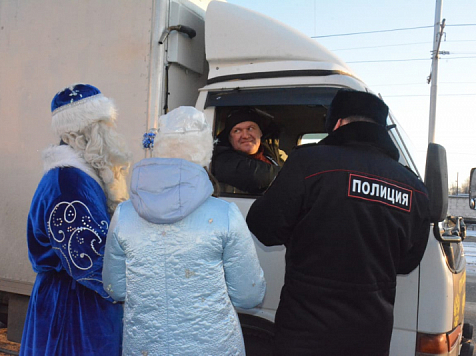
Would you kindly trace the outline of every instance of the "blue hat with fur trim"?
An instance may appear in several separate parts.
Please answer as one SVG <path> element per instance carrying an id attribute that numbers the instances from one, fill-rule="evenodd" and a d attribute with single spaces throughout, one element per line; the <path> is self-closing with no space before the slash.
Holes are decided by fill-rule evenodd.
<path id="1" fill-rule="evenodd" d="M 73 85 L 63 89 L 55 95 L 51 103 L 52 119 L 52 126 L 55 133 L 59 136 L 67 132 L 78 132 L 93 123 L 100 121 L 113 122 L 116 118 L 116 109 L 112 100 L 103 96 L 98 88 L 88 84 L 73 84 Z"/>

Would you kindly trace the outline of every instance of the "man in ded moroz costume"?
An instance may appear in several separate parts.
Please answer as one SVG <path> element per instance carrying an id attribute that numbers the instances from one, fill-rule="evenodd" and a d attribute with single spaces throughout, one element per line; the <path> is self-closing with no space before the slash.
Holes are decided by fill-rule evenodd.
<path id="1" fill-rule="evenodd" d="M 125 179 L 131 157 L 123 142 L 122 137 L 115 131 L 116 110 L 113 102 L 92 85 L 77 84 L 59 91 L 51 103 L 53 129 L 61 143 L 46 149 L 43 154 L 44 174 L 33 197 L 28 218 L 27 237 L 30 261 L 37 275 L 31 296 L 24 329 L 20 355 L 117 355 L 121 354 L 122 314 L 122 305 L 113 301 L 104 290 L 102 280 L 103 255 L 110 218 L 118 203 L 127 199 Z"/>

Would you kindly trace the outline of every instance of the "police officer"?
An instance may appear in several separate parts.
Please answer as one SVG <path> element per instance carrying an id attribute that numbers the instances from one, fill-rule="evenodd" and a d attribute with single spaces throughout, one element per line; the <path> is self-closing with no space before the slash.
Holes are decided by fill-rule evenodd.
<path id="1" fill-rule="evenodd" d="M 292 153 L 274 182 L 263 197 L 256 200 L 249 211 L 247 221 L 250 229 L 262 243 L 268 246 L 285 244 L 286 248 L 286 275 L 276 316 L 275 351 L 277 355 L 388 355 L 393 323 L 393 309 L 396 289 L 396 275 L 409 273 L 418 266 L 426 247 L 430 227 L 428 194 L 424 185 L 414 173 L 399 163 L 399 153 L 387 132 L 386 123 L 389 107 L 380 99 L 371 93 L 342 89 L 337 92 L 330 106 L 326 121 L 328 136 L 317 144 L 301 146 Z"/>

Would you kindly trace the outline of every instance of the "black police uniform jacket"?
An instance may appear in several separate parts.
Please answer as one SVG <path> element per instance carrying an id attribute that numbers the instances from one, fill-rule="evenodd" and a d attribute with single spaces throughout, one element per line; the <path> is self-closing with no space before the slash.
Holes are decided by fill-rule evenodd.
<path id="1" fill-rule="evenodd" d="M 428 194 L 425 186 L 414 173 L 398 162 L 399 152 L 384 127 L 365 122 L 354 122 L 338 129 L 316 145 L 304 146 L 293 151 L 265 195 L 254 202 L 247 216 L 249 228 L 263 244 L 268 246 L 284 244 L 286 248 L 286 274 L 275 322 L 276 330 L 276 350 L 284 355 L 384 355 L 389 347 L 393 323 L 393 311 L 397 274 L 407 274 L 417 267 L 425 251 L 430 227 Z"/>

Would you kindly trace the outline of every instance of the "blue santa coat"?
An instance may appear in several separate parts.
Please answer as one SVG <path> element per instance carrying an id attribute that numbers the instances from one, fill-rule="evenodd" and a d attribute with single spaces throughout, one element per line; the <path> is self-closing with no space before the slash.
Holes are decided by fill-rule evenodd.
<path id="1" fill-rule="evenodd" d="M 33 198 L 28 218 L 27 237 L 30 262 L 37 275 L 30 299 L 21 345 L 20 355 L 121 355 L 122 305 L 114 303 L 104 291 L 102 283 L 102 271 L 103 255 L 109 222 L 105 195 L 97 177 L 89 166 L 68 145 L 50 148 L 46 153 L 48 170 L 40 182 Z"/>
<path id="2" fill-rule="evenodd" d="M 252 238 L 242 215 L 235 204 L 211 197 L 213 189 L 206 171 L 198 165 L 181 159 L 150 158 L 141 161 L 134 167 L 131 185 L 131 200 L 120 204 L 113 217 L 107 240 L 103 274 L 104 285 L 113 298 L 125 302 L 123 350 L 125 355 L 245 355 L 245 350 L 239 320 L 233 306 L 251 308 L 262 302 L 265 291 L 265 283 Z"/>

